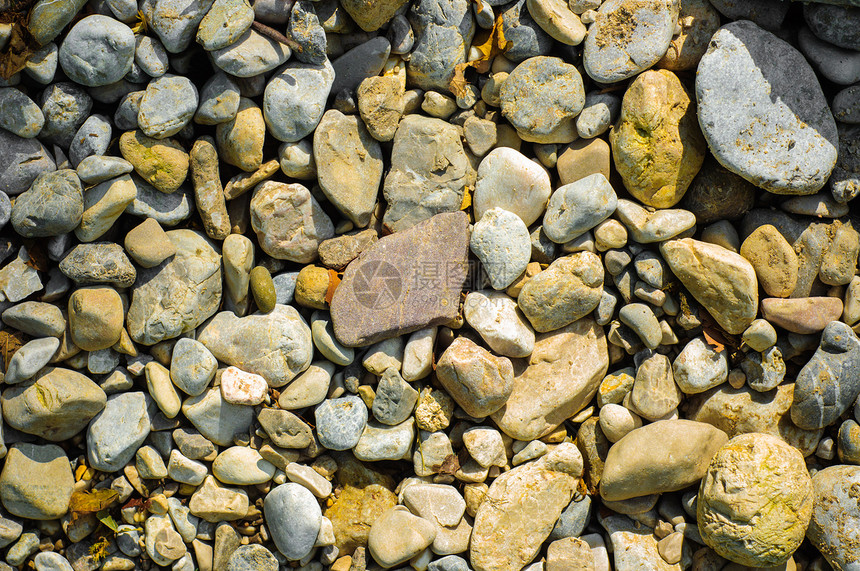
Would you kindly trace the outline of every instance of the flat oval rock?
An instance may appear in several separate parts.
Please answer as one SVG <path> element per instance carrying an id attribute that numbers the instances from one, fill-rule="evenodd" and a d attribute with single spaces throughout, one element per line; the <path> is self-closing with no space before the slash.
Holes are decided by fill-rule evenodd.
<path id="1" fill-rule="evenodd" d="M 778 194 L 813 194 L 824 185 L 836 162 L 838 141 L 835 122 L 813 71 L 802 55 L 789 44 L 747 20 L 724 25 L 712 38 L 710 47 L 701 60 L 696 77 L 699 122 L 712 153 L 725 167 L 760 187 Z"/>

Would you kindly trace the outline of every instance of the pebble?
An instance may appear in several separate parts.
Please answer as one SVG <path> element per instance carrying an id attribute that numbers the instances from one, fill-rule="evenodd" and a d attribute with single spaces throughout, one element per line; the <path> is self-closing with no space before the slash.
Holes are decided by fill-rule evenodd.
<path id="1" fill-rule="evenodd" d="M 519 216 L 497 207 L 488 210 L 474 226 L 471 234 L 470 249 L 479 258 L 493 288 L 499 290 L 505 289 L 524 272 L 531 256 L 531 243 L 528 229 Z"/>
<path id="2" fill-rule="evenodd" d="M 11 446 L 6 456 L 3 470 L 0 474 L 0 500 L 6 510 L 15 516 L 38 520 L 47 520 L 59 518 L 67 512 L 74 485 L 74 481 L 67 458 L 60 447 L 52 444 L 41 445 L 26 443 L 21 443 Z M 14 544 L 10 551 L 16 550 Z"/>
<path id="3" fill-rule="evenodd" d="M 621 0 L 608 0 L 601 4 L 584 43 L 583 57 L 586 73 L 599 83 L 612 83 L 627 79 L 649 68 L 659 61 L 666 52 L 672 39 L 678 19 L 678 3 L 666 1 L 654 2 L 625 2 Z"/>
<path id="4" fill-rule="evenodd" d="M 455 401 L 471 416 L 480 418 L 496 412 L 508 399 L 513 389 L 513 366 L 508 358 L 495 356 L 473 342 L 459 337 L 450 345 L 440 357 L 436 367 L 437 378 Z"/>
<path id="5" fill-rule="evenodd" d="M 698 394 L 719 386 L 727 381 L 729 372 L 729 364 L 727 355 L 725 351 L 717 351 L 708 343 L 704 337 L 696 337 L 686 344 L 673 362 L 673 379 L 684 394 Z"/>
<path id="6" fill-rule="evenodd" d="M 531 354 L 534 348 L 535 336 L 534 331 L 517 306 L 516 301 L 504 293 L 490 290 L 479 290 L 468 293 L 464 305 L 464 317 L 471 327 L 476 330 L 491 349 L 501 355 L 514 358 L 525 357 Z"/>
<path id="7" fill-rule="evenodd" d="M 843 309 L 843 303 L 839 298 L 820 297 L 786 299 L 780 298 L 767 298 L 762 300 L 761 306 L 762 316 L 772 324 L 792 332 L 802 334 L 808 334 L 820 332 L 831 322 L 838 319 Z"/>
<path id="8" fill-rule="evenodd" d="M 528 226 L 537 220 L 543 212 L 551 194 L 550 180 L 545 170 L 514 149 L 506 148 L 496 148 L 483 158 L 478 168 L 473 200 L 475 217 L 478 221 L 488 209 L 498 207 L 518 215 L 523 221 Z"/>
<path id="9" fill-rule="evenodd" d="M 218 50 L 229 46 L 238 41 L 251 25 L 254 19 L 254 12 L 249 3 L 243 0 L 216 0 L 200 22 L 196 34 L 196 40 L 205 50 L 210 51 Z"/>
<path id="10" fill-rule="evenodd" d="M 71 28 L 59 48 L 58 61 L 65 74 L 76 83 L 90 87 L 106 86 L 119 80 L 131 70 L 134 59 L 135 43 L 133 32 L 128 26 L 110 17 L 94 14 L 81 19 Z"/>
<path id="11" fill-rule="evenodd" d="M 697 503 L 696 516 L 700 533 L 705 543 L 719 554 L 743 565 L 762 566 L 773 566 L 785 563 L 803 540 L 813 507 L 813 485 L 800 453 L 776 437 L 762 434 L 748 434 L 735 437 L 716 452 L 710 462 L 701 484 Z M 763 509 L 762 499 L 768 507 Z"/>
<path id="12" fill-rule="evenodd" d="M 503 83 L 500 92 L 502 114 L 512 125 L 523 140 L 541 143 L 568 143 L 576 138 L 575 116 L 581 112 L 585 103 L 585 94 L 580 74 L 575 67 L 558 58 L 539 56 L 524 61 L 517 66 Z"/>
<path id="13" fill-rule="evenodd" d="M 361 399 L 354 395 L 335 399 L 328 399 L 314 409 L 316 424 L 317 435 L 322 445 L 331 450 L 347 450 L 356 446 L 368 420 L 368 411 Z"/>
<path id="14" fill-rule="evenodd" d="M 424 90 L 437 90 L 448 91 L 448 86 L 454 74 L 454 67 L 466 61 L 465 57 L 475 31 L 475 23 L 470 2 L 463 0 L 456 0 L 450 5 L 445 7 L 426 0 L 421 0 L 412 6 L 407 15 L 414 34 L 414 43 L 410 58 L 407 64 L 407 75 L 411 83 Z"/>
<path id="15" fill-rule="evenodd" d="M 264 510 L 274 542 L 281 554 L 289 560 L 300 560 L 309 554 L 313 547 L 320 529 L 322 518 L 321 510 L 313 494 L 303 486 L 290 482 L 276 487 L 265 497 Z"/>
<path id="16" fill-rule="evenodd" d="M 45 119 L 41 110 L 37 104 L 18 89 L 3 86 L 0 91 L 0 126 L 13 134 L 23 138 L 32 138 L 38 135 L 44 125 Z"/>
<path id="17" fill-rule="evenodd" d="M 609 136 L 615 166 L 624 181 L 625 186 L 636 199 L 654 208 L 668 208 L 678 204 L 704 161 L 706 146 L 695 117 L 695 107 L 677 76 L 669 70 L 649 70 L 638 76 L 630 85 L 624 95 L 619 121 Z"/>
<path id="18" fill-rule="evenodd" d="M 550 198 L 543 220 L 543 229 L 549 239 L 557 243 L 563 244 L 572 240 L 606 220 L 617 208 L 617 196 L 609 182 L 602 174 L 597 173 L 560 187 L 554 191 Z"/>
<path id="19" fill-rule="evenodd" d="M 224 401 L 219 388 L 210 388 L 201 394 L 185 400 L 182 404 L 182 413 L 202 435 L 216 445 L 225 446 L 232 444 L 234 436 L 247 432 L 253 421 L 254 412 L 252 407 L 232 404 Z"/>
<path id="20" fill-rule="evenodd" d="M 240 78 L 249 78 L 273 70 L 286 62 L 291 54 L 290 48 L 263 35 L 252 29 L 249 29 L 233 43 L 223 48 L 211 51 L 212 63 L 228 74 Z"/>
<path id="21" fill-rule="evenodd" d="M 432 543 L 436 535 L 436 531 L 432 523 L 420 517 L 411 514 L 407 508 L 402 506 L 396 506 L 381 514 L 371 528 L 368 537 L 368 549 L 374 559 L 386 568 L 394 567 L 407 561 L 419 554 Z"/>
<path id="22" fill-rule="evenodd" d="M 221 483 L 236 485 L 250 485 L 259 484 L 269 481 L 276 470 L 275 466 L 263 459 L 259 452 L 244 446 L 235 446 L 226 449 L 217 455 L 212 465 L 212 473 Z"/>
<path id="23" fill-rule="evenodd" d="M 263 115 L 269 131 L 277 140 L 294 143 L 313 133 L 325 113 L 325 103 L 335 78 L 335 73 L 327 59 L 322 65 L 302 63 L 289 63 L 280 69 L 267 83 L 263 100 Z"/>

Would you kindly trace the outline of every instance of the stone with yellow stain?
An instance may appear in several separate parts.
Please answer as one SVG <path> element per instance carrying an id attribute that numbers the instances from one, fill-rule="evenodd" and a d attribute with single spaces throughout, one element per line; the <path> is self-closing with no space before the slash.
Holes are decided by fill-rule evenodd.
<path id="1" fill-rule="evenodd" d="M 262 164 L 266 127 L 262 111 L 251 99 L 241 98 L 237 114 L 232 120 L 216 125 L 216 138 L 219 154 L 222 160 L 247 172 L 256 172 Z"/>
<path id="2" fill-rule="evenodd" d="M 294 296 L 296 303 L 302 306 L 318 309 L 327 309 L 328 305 L 325 298 L 330 282 L 330 275 L 328 269 L 313 265 L 309 265 L 300 270 L 297 277 Z"/>
<path id="3" fill-rule="evenodd" d="M 132 164 L 136 173 L 158 190 L 165 193 L 171 193 L 177 190 L 186 179 L 189 169 L 189 156 L 179 143 L 171 139 L 157 139 L 149 137 L 139 130 L 125 132 L 120 136 L 119 147 L 122 156 Z"/>
<path id="4" fill-rule="evenodd" d="M 614 163 L 628 190 L 635 198 L 647 205 L 657 208 L 670 208 L 679 202 L 703 163 L 707 146 L 698 124 L 695 106 L 677 76 L 669 70 L 652 70 L 643 73 L 627 88 L 622 103 L 621 116 L 609 135 Z"/>
<path id="5" fill-rule="evenodd" d="M 778 438 L 767 434 L 752 433 L 738 436 L 729 441 L 713 456 L 699 488 L 696 514 L 700 533 L 705 543 L 720 555 L 740 564 L 755 567 L 771 567 L 785 563 L 803 540 L 812 515 L 814 494 L 813 485 L 801 453 Z"/>

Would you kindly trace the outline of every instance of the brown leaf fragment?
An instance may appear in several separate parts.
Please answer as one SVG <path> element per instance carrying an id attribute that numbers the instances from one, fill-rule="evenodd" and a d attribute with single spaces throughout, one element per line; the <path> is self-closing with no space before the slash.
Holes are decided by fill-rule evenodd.
<path id="1" fill-rule="evenodd" d="M 8 370 L 10 361 L 15 352 L 23 346 L 27 342 L 27 338 L 22 332 L 15 330 L 4 330 L 0 330 L 0 350 L 2 353 L 4 364 L 4 370 Z"/>

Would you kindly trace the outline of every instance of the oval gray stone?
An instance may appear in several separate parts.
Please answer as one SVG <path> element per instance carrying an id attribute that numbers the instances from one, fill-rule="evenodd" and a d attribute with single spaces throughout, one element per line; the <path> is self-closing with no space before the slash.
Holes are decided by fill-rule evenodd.
<path id="1" fill-rule="evenodd" d="M 313 548 L 322 523 L 322 515 L 318 502 L 312 493 L 302 485 L 290 482 L 276 487 L 266 496 L 263 507 L 268 529 L 278 550 L 289 560 L 299 560 L 305 557 Z"/>
<path id="2" fill-rule="evenodd" d="M 135 46 L 134 34 L 128 26 L 110 17 L 95 14 L 84 18 L 74 25 L 65 38 L 59 49 L 59 63 L 66 75 L 75 82 L 90 87 L 104 86 L 117 82 L 131 70 L 134 58 Z"/>
<path id="3" fill-rule="evenodd" d="M 149 434 L 151 425 L 151 416 L 150 409 L 154 407 L 150 398 L 143 392 L 136 391 L 115 394 L 108 397 L 104 409 L 93 418 L 87 430 L 87 453 L 90 466 L 104 472 L 114 472 L 122 469 L 134 456 L 137 450 Z"/>
<path id="4" fill-rule="evenodd" d="M 286 142 L 296 142 L 313 133 L 325 111 L 325 105 L 335 77 L 334 69 L 327 60 L 323 65 L 299 63 L 289 63 L 279 70 L 269 81 L 264 92 L 263 107 L 264 118 L 269 131 L 276 139 Z"/>

